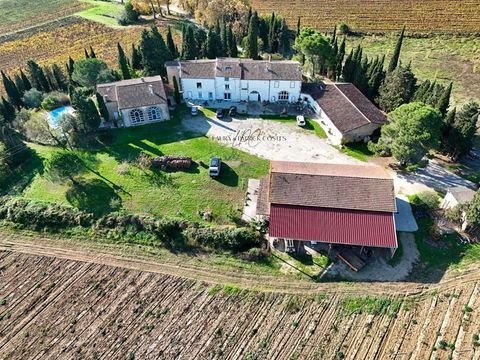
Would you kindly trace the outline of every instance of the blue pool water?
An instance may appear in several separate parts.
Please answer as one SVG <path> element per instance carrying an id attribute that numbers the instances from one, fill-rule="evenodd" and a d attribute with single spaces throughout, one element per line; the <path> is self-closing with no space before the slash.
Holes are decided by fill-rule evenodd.
<path id="1" fill-rule="evenodd" d="M 49 122 L 51 126 L 51 127 L 56 128 L 60 125 L 58 123 L 61 116 L 62 115 L 66 113 L 72 113 L 74 109 L 70 106 L 63 106 L 50 111 L 49 116 Z"/>

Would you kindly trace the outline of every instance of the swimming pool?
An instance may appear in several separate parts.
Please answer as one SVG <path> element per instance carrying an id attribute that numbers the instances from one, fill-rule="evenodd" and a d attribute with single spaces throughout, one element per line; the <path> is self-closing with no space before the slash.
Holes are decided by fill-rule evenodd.
<path id="1" fill-rule="evenodd" d="M 74 109 L 70 106 L 64 106 L 57 108 L 49 112 L 49 122 L 51 127 L 56 129 L 59 125 L 58 123 L 61 116 L 62 115 L 68 113 L 73 113 Z"/>

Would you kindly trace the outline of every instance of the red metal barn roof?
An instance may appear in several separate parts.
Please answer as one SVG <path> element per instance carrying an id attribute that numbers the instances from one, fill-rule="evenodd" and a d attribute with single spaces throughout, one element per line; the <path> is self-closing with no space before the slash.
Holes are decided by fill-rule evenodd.
<path id="1" fill-rule="evenodd" d="M 288 205 L 271 204 L 269 233 L 271 237 L 285 238 L 295 240 L 316 241 L 337 244 L 389 248 L 398 248 L 393 213 L 369 211 L 341 209 L 311 207 Z"/>

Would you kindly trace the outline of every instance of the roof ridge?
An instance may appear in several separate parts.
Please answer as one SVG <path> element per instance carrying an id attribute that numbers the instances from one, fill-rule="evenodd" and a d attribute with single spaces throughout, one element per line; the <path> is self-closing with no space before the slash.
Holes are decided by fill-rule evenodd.
<path id="1" fill-rule="evenodd" d="M 358 108 L 342 90 L 338 87 L 336 83 L 332 83 L 332 85 L 334 85 L 336 89 L 338 89 L 340 92 L 353 106 L 369 123 L 372 123 L 372 121 Z M 356 88 L 356 86 L 351 83 L 345 83 L 346 85 L 350 84 L 352 86 L 359 92 L 364 96 L 365 96 L 360 90 Z M 353 128 L 352 130 L 354 130 Z"/>
<path id="2" fill-rule="evenodd" d="M 312 176 L 319 176 L 336 177 L 349 178 L 356 179 L 360 178 L 365 179 L 380 180 L 384 180 L 393 181 L 393 178 L 389 177 L 373 177 L 365 175 L 354 176 L 350 175 L 332 174 L 315 174 L 300 172 L 289 172 L 291 173 L 285 172 L 272 172 L 276 174 L 296 175 L 300 175 L 305 176 L 305 175 Z"/>

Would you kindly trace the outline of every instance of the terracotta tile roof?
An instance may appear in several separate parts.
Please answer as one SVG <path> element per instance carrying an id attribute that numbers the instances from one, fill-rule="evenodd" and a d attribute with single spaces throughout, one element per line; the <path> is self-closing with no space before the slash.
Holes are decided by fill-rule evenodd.
<path id="1" fill-rule="evenodd" d="M 309 94 L 318 104 L 339 131 L 344 134 L 363 126 L 372 123 L 381 125 L 387 122 L 386 116 L 367 98 L 352 84 L 348 83 L 341 84 L 302 84 L 302 92 Z"/>
<path id="2" fill-rule="evenodd" d="M 179 66 L 181 69 L 181 77 L 187 79 L 212 79 L 216 77 L 228 77 L 249 80 L 279 80 L 302 81 L 302 74 L 300 64 L 295 61 L 275 61 L 229 58 L 219 58 L 214 60 L 207 59 L 199 60 L 174 61 L 166 63 L 166 66 Z"/>
<path id="3" fill-rule="evenodd" d="M 307 241 L 314 241 L 336 244 L 387 248 L 398 248 L 393 213 L 325 208 L 318 208 L 272 204 L 269 229 L 269 235 L 273 237 Z"/>
<path id="4" fill-rule="evenodd" d="M 109 101 L 118 102 L 118 109 L 123 109 L 164 104 L 168 103 L 162 80 L 160 76 L 154 76 L 152 77 L 148 77 L 126 80 L 110 83 L 97 85 L 97 91 L 103 96 L 107 95 Z"/>
<path id="5" fill-rule="evenodd" d="M 272 162 L 270 175 L 269 192 L 269 197 L 268 201 L 272 204 L 278 204 L 330 208 L 387 212 L 396 212 L 396 207 L 393 180 L 382 168 L 375 166 L 340 165 L 284 162 Z"/>
<path id="6" fill-rule="evenodd" d="M 267 176 L 260 179 L 259 190 L 257 201 L 257 206 L 256 211 L 257 215 L 269 215 L 270 211 L 270 204 L 268 200 L 269 196 L 269 177 Z"/>

